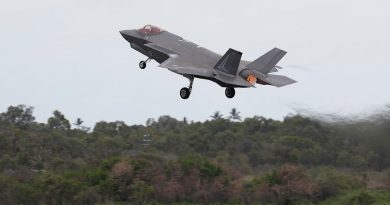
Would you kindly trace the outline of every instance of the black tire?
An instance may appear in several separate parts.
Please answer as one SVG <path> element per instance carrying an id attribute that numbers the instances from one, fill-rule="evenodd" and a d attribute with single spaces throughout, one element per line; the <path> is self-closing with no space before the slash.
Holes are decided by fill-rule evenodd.
<path id="1" fill-rule="evenodd" d="M 145 69 L 146 67 L 146 62 L 145 61 L 141 61 L 139 62 L 139 66 L 141 69 Z"/>
<path id="2" fill-rule="evenodd" d="M 183 99 L 188 99 L 190 95 L 190 91 L 189 88 L 183 87 L 180 91 L 180 97 Z"/>
<path id="3" fill-rule="evenodd" d="M 225 90 L 225 94 L 227 98 L 233 98 L 235 95 L 235 89 L 231 87 L 227 87 Z"/>

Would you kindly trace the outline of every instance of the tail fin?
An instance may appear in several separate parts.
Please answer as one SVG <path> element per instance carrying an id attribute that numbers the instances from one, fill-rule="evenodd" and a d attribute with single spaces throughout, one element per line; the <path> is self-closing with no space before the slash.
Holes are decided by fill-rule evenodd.
<path id="1" fill-rule="evenodd" d="M 233 49 L 230 48 L 222 57 L 217 63 L 214 67 L 214 69 L 215 69 L 222 72 L 222 73 L 227 75 L 230 76 L 235 76 L 237 72 L 241 60 L 242 54 L 242 53 Z"/>
<path id="2" fill-rule="evenodd" d="M 247 65 L 248 68 L 256 70 L 264 74 L 267 74 L 274 69 L 276 65 L 284 56 L 287 52 L 277 48 L 274 48 L 262 56 Z"/>

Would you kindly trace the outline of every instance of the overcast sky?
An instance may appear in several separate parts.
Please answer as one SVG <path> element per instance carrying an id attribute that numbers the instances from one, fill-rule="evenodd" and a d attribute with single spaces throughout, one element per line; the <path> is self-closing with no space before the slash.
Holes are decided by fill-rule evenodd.
<path id="1" fill-rule="evenodd" d="M 142 124 L 149 118 L 156 118 L 162 115 L 168 115 L 181 119 L 185 116 L 191 120 L 206 120 L 216 110 L 226 115 L 234 106 L 244 117 L 256 115 L 280 119 L 300 107 L 318 112 L 348 114 L 364 112 L 382 107 L 390 102 L 390 25 L 390 1 L 384 0 L 361 1 L 357 0 L 333 0 L 315 1 L 311 0 L 281 1 L 226 1 L 188 1 L 174 0 L 170 1 L 88 0 L 54 0 L 14 1 L 0 0 L 0 112 L 4 112 L 8 106 L 22 104 L 33 106 L 38 121 L 46 121 L 55 109 L 62 111 L 71 122 L 80 116 L 89 126 L 100 120 L 112 121 L 122 120 L 129 124 Z M 188 100 L 182 100 L 179 95 L 179 89 L 189 84 L 186 78 L 158 67 L 156 62 L 151 62 L 145 70 L 138 69 L 138 62 L 146 58 L 133 50 L 117 31 L 125 29 L 138 28 L 146 24 L 153 24 L 223 55 L 229 47 L 241 51 L 245 60 L 253 60 L 274 47 L 278 47 L 289 52 L 278 65 L 285 67 L 280 73 L 295 79 L 298 83 L 281 88 L 266 86 L 248 89 L 236 89 L 235 99 L 226 99 L 223 88 L 210 81 L 195 79 L 192 94 Z"/>

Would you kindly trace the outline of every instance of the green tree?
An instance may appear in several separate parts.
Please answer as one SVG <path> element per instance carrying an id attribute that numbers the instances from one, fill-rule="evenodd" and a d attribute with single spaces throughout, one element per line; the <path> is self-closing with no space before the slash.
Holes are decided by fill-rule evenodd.
<path id="1" fill-rule="evenodd" d="M 118 128 L 117 126 L 118 124 L 114 122 L 109 122 L 101 121 L 96 123 L 94 129 L 93 128 L 94 133 L 99 133 L 107 135 L 113 137 L 117 135 L 118 133 Z"/>
<path id="2" fill-rule="evenodd" d="M 153 187 L 145 183 L 145 182 L 141 180 L 137 180 L 131 185 L 132 191 L 132 200 L 133 198 L 136 202 L 136 204 L 147 204 L 148 201 L 152 198 L 154 191 Z"/>
<path id="3" fill-rule="evenodd" d="M 38 186 L 43 196 L 43 204 L 74 204 L 77 194 L 82 190 L 82 186 L 78 181 L 66 179 L 62 177 L 50 174 L 45 174 L 39 179 Z"/>
<path id="4" fill-rule="evenodd" d="M 69 130 L 70 128 L 70 123 L 60 111 L 56 110 L 53 113 L 53 117 L 50 117 L 48 120 L 48 124 L 49 128 L 56 129 L 60 129 Z"/>
<path id="5" fill-rule="evenodd" d="M 2 120 L 16 126 L 17 127 L 22 128 L 26 128 L 26 127 L 34 122 L 35 118 L 32 114 L 33 112 L 33 107 L 29 107 L 24 105 L 20 105 L 16 106 L 12 106 L 8 107 L 7 112 L 3 113 L 0 114 L 0 120 Z"/>

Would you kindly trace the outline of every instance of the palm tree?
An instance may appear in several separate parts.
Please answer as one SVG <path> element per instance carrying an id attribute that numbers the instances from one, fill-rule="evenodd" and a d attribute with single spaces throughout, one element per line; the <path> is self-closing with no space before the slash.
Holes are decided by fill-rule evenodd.
<path id="1" fill-rule="evenodd" d="M 223 115 L 219 113 L 221 112 L 217 111 L 215 112 L 214 113 L 214 114 L 210 116 L 213 120 L 221 119 Z"/>
<path id="2" fill-rule="evenodd" d="M 229 119 L 232 120 L 236 120 L 241 121 L 240 111 L 239 113 L 236 108 L 232 108 L 231 112 L 230 113 Z"/>
<path id="3" fill-rule="evenodd" d="M 82 125 L 83 121 L 81 118 L 77 118 L 76 122 L 73 124 L 76 125 L 78 127 L 80 127 Z"/>

